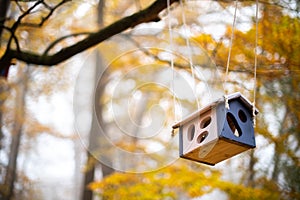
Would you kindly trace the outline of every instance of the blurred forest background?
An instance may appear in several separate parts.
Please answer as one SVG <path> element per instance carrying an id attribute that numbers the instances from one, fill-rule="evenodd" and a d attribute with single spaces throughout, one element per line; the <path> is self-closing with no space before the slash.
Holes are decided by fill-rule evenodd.
<path id="1" fill-rule="evenodd" d="M 169 3 L 159 14 L 161 20 L 152 19 L 146 23 L 138 22 L 131 28 L 119 31 L 119 26 L 114 27 L 117 31 L 92 48 L 83 49 L 69 59 L 62 59 L 53 65 L 54 57 L 47 57 L 75 44 L 124 17 L 141 12 L 153 3 L 145 0 L 112 1 L 82 0 L 44 0 L 14 1 L 0 0 L 0 30 L 1 44 L 0 49 L 1 87 L 0 104 L 0 199 L 65 199 L 79 200 L 100 199 L 295 199 L 300 199 L 300 3 L 296 0 L 259 0 L 258 20 L 256 25 L 256 1 L 237 1 L 236 26 L 233 30 L 235 1 L 190 0 Z M 256 89 L 256 105 L 259 110 L 255 131 L 257 147 L 212 167 L 178 158 L 178 134 L 171 135 L 172 124 L 213 100 L 222 97 L 226 89 L 229 93 L 239 91 L 252 101 Z M 227 83 L 223 84 L 232 32 L 234 36 Z M 254 71 L 255 47 L 257 52 L 257 82 L 254 88 Z M 255 46 L 256 30 L 258 34 L 257 48 Z M 32 51 L 41 58 L 30 55 Z M 161 5 L 169 2 L 158 0 Z M 64 56 L 70 53 L 64 50 Z"/>

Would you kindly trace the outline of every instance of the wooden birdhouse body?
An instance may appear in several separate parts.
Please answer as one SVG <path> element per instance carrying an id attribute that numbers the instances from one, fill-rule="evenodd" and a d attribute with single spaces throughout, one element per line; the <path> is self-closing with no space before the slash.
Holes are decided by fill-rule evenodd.
<path id="1" fill-rule="evenodd" d="M 239 93 L 235 93 L 228 96 L 228 101 L 230 109 L 225 108 L 225 99 L 219 100 L 194 113 L 182 121 L 174 125 L 173 128 L 179 128 L 180 140 L 180 157 L 208 164 L 213 165 L 247 150 L 251 148 L 255 148 L 255 141 L 252 114 L 252 104 L 244 97 Z"/>

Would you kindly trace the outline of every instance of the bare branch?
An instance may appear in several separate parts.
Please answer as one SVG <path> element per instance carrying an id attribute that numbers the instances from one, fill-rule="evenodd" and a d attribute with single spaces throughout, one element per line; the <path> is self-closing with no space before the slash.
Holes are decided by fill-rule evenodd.
<path id="1" fill-rule="evenodd" d="M 19 52 L 21 51 L 20 46 L 18 40 L 18 39 L 11 29 L 7 27 L 3 26 L 0 26 L 2 30 L 3 29 L 7 30 L 11 33 L 11 37 L 15 42 L 18 53 Z"/>
<path id="2" fill-rule="evenodd" d="M 25 12 L 25 11 L 20 4 L 20 2 L 19 1 L 15 1 L 15 2 L 17 6 L 21 12 Z"/>
<path id="3" fill-rule="evenodd" d="M 10 2 L 9 0 L 0 0 L 0 6 L 1 4 L 0 9 L 0 46 L 1 44 L 2 31 L 3 31 L 1 27 L 4 26 L 6 20 L 6 16 L 7 12 Z"/>
<path id="4" fill-rule="evenodd" d="M 86 35 L 92 34 L 92 32 L 84 32 L 80 33 L 76 33 L 64 36 L 58 39 L 48 46 L 46 50 L 44 52 L 42 56 L 47 56 L 48 52 L 56 45 L 62 41 L 69 38 L 74 37 L 76 37 Z"/>
<path id="5" fill-rule="evenodd" d="M 46 9 L 47 8 L 49 11 L 49 12 L 44 18 L 43 16 L 41 20 L 38 24 L 32 23 L 21 23 L 20 25 L 24 26 L 37 27 L 42 27 L 46 21 L 50 18 L 55 10 L 65 3 L 70 1 L 72 0 L 64 0 L 62 1 L 53 7 L 49 6 L 47 3 L 43 2 L 42 3 Z"/>
<path id="6" fill-rule="evenodd" d="M 14 50 L 10 50 L 6 56 L 5 54 L 5 59 L 11 59 L 15 58 L 22 61 L 32 64 L 40 65 L 49 66 L 55 65 L 62 62 L 79 53 L 100 43 L 109 38 L 130 28 L 134 27 L 139 24 L 154 21 L 160 21 L 159 13 L 167 7 L 167 2 L 164 0 L 157 0 L 147 8 L 136 13 L 132 15 L 121 19 L 97 32 L 91 34 L 86 38 L 82 40 L 77 43 L 63 49 L 56 53 L 52 55 L 42 55 L 36 54 L 32 52 L 19 52 Z M 179 1 L 177 0 L 170 0 L 170 4 Z M 0 61 L 1 62 L 3 58 Z"/>
<path id="7" fill-rule="evenodd" d="M 42 3 L 42 0 L 37 1 L 32 7 L 31 7 L 25 12 L 20 16 L 19 17 L 17 21 L 15 22 L 10 30 L 11 30 L 11 36 L 8 41 L 6 52 L 10 51 L 10 47 L 11 43 L 12 40 L 15 35 L 15 33 L 20 24 L 22 19 L 26 16 L 35 8 L 40 4 Z"/>

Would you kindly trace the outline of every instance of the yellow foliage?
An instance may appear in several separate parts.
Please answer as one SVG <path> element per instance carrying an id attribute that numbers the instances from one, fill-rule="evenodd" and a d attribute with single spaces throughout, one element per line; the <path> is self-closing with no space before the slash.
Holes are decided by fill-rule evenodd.
<path id="1" fill-rule="evenodd" d="M 227 193 L 230 199 L 278 199 L 279 193 L 275 191 L 267 190 L 260 188 L 253 188 L 228 182 L 221 180 L 219 172 L 212 169 L 205 168 L 198 165 L 189 166 L 184 162 L 178 162 L 174 164 L 158 171 L 141 174 L 134 174 L 117 172 L 105 178 L 101 181 L 90 184 L 90 188 L 96 192 L 101 196 L 110 199 L 162 199 L 166 198 L 177 199 L 180 197 L 185 196 L 188 198 L 198 197 L 209 193 L 215 189 L 219 189 Z"/>

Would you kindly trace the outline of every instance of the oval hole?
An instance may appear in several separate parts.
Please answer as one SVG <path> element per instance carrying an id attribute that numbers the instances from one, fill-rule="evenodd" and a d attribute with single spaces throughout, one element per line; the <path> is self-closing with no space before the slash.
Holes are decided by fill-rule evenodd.
<path id="1" fill-rule="evenodd" d="M 194 124 L 191 124 L 188 129 L 188 133 L 187 136 L 189 141 L 192 141 L 194 137 L 195 133 L 195 128 Z"/>
<path id="2" fill-rule="evenodd" d="M 203 129 L 209 126 L 211 122 L 211 117 L 209 116 L 205 118 L 201 121 L 200 126 L 200 128 Z"/>
<path id="3" fill-rule="evenodd" d="M 232 114 L 228 112 L 226 116 L 228 124 L 232 132 L 236 137 L 240 137 L 242 134 L 242 132 L 236 120 Z"/>
<path id="4" fill-rule="evenodd" d="M 200 143 L 201 143 L 205 140 L 208 135 L 208 132 L 206 131 L 202 133 L 197 137 L 197 142 Z"/>
<path id="5" fill-rule="evenodd" d="M 247 117 L 244 111 L 243 110 L 239 110 L 238 115 L 241 121 L 245 123 L 247 121 Z"/>

